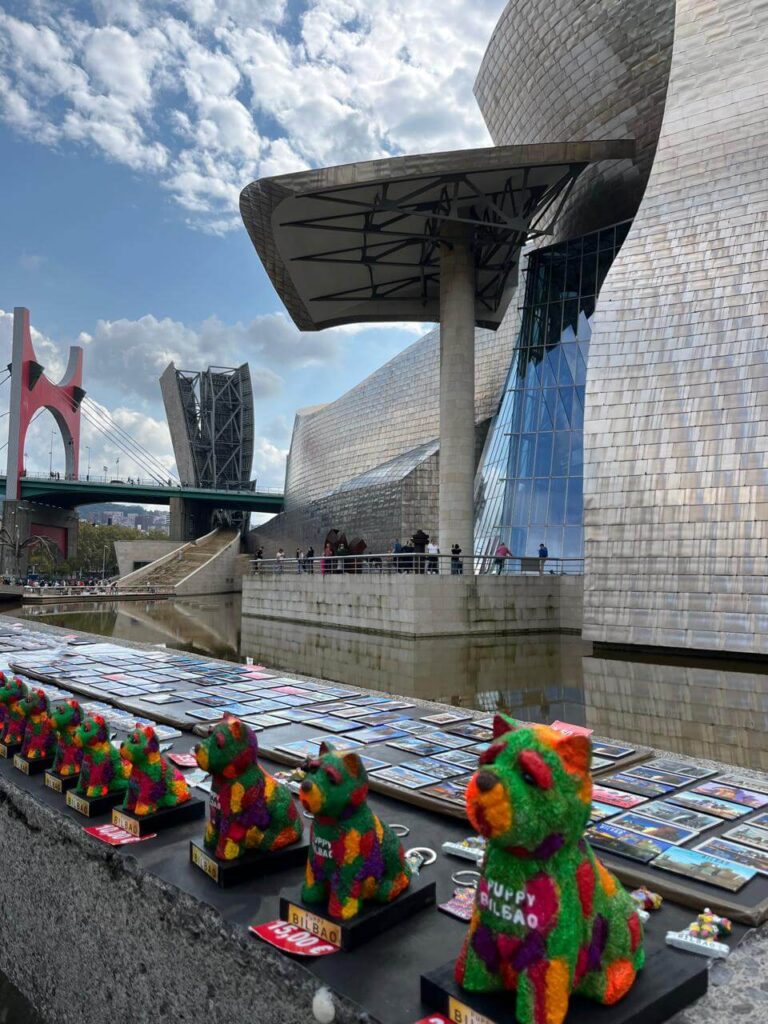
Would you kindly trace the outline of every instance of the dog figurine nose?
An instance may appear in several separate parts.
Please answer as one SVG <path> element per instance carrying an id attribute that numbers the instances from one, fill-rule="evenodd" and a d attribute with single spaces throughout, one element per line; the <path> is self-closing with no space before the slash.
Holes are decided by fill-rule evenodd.
<path id="1" fill-rule="evenodd" d="M 301 790 L 306 793 L 310 792 L 312 788 L 313 784 L 309 779 L 304 779 L 301 784 Z"/>
<path id="2" fill-rule="evenodd" d="M 481 771 L 478 775 L 476 780 L 477 788 L 482 792 L 488 792 L 491 790 L 497 785 L 498 781 L 497 777 L 492 773 L 485 771 Z"/>

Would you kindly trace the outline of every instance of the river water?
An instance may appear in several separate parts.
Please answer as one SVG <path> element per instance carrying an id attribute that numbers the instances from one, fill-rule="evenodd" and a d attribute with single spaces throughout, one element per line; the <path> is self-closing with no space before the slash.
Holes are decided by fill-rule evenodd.
<path id="1" fill-rule="evenodd" d="M 247 657 L 277 669 L 488 711 L 502 708 L 523 719 L 541 721 L 561 720 L 587 725 L 603 736 L 768 771 L 768 671 L 753 663 L 689 658 L 625 657 L 597 655 L 577 637 L 547 634 L 512 637 L 455 638 L 411 640 L 250 618 L 241 621 L 239 595 L 182 600 L 35 607 L 13 612 L 39 621 L 119 639 L 158 643 L 227 660 L 242 661 Z"/>

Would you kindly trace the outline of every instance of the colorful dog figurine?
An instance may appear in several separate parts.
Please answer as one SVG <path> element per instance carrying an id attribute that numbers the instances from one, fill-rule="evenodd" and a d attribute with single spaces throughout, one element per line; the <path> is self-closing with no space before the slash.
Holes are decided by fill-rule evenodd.
<path id="1" fill-rule="evenodd" d="M 17 675 L 12 677 L 4 676 L 0 688 L 0 741 L 8 747 L 23 742 L 26 723 L 26 718 L 20 707 L 20 702 L 26 697 L 27 687 Z"/>
<path id="2" fill-rule="evenodd" d="M 469 931 L 455 970 L 456 981 L 469 992 L 516 991 L 516 1019 L 522 1024 L 562 1024 L 573 992 L 607 1005 L 615 1003 L 629 991 L 644 960 L 642 929 L 635 902 L 599 861 L 583 837 L 591 806 L 590 743 L 585 736 L 567 736 L 545 726 L 518 728 L 512 719 L 496 716 L 493 743 L 481 756 L 479 769 L 466 788 L 467 813 L 475 829 L 488 840 Z"/>
<path id="3" fill-rule="evenodd" d="M 29 761 L 35 761 L 44 760 L 53 756 L 55 752 L 56 735 L 50 715 L 50 706 L 48 698 L 42 689 L 36 688 L 29 688 L 27 695 L 21 700 L 19 707 L 26 720 L 24 736 L 21 752 L 21 756 Z"/>
<path id="4" fill-rule="evenodd" d="M 272 777 L 258 764 L 258 743 L 256 735 L 248 726 L 231 716 L 226 716 L 225 720 L 214 728 L 210 736 L 194 750 L 199 767 L 212 775 L 212 790 L 209 805 L 209 818 L 203 843 L 218 859 L 232 861 L 240 857 L 247 851 L 274 852 L 298 841 L 302 837 L 303 825 L 289 788 Z"/>
<path id="5" fill-rule="evenodd" d="M 304 808 L 314 816 L 302 899 L 308 903 L 326 902 L 329 915 L 338 920 L 349 920 L 358 914 L 365 900 L 389 903 L 409 887 L 411 874 L 400 840 L 390 827 L 380 821 L 367 804 L 368 778 L 358 753 L 337 753 L 331 744 L 321 743 L 318 757 L 307 761 L 299 795 Z"/>
<path id="6" fill-rule="evenodd" d="M 83 756 L 82 748 L 77 746 L 75 739 L 75 732 L 82 722 L 82 712 L 79 702 L 73 699 L 69 699 L 52 706 L 50 716 L 57 738 L 56 754 L 52 771 L 63 777 L 72 777 L 80 773 Z"/>
<path id="7" fill-rule="evenodd" d="M 190 790 L 181 772 L 167 762 L 160 752 L 158 739 L 152 726 L 145 726 L 134 731 L 124 740 L 120 748 L 120 754 L 130 766 L 130 774 L 123 809 L 140 817 L 187 802 L 190 798 Z"/>
<path id="8" fill-rule="evenodd" d="M 75 731 L 74 742 L 83 752 L 83 756 L 80 774 L 74 792 L 78 796 L 91 798 L 105 796 L 111 793 L 121 792 L 127 788 L 129 771 L 119 752 L 110 741 L 105 719 L 99 715 L 87 716 Z"/>

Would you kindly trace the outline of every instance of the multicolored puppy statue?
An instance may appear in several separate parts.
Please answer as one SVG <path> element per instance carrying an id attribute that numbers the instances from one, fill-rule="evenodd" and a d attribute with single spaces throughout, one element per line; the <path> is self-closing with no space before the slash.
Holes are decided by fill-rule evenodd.
<path id="1" fill-rule="evenodd" d="M 26 723 L 26 718 L 20 707 L 20 703 L 27 695 L 27 686 L 16 676 L 12 677 L 4 676 L 0 688 L 0 742 L 8 746 L 23 742 Z"/>
<path id="2" fill-rule="evenodd" d="M 409 887 L 411 875 L 400 840 L 388 825 L 382 823 L 367 805 L 368 781 L 366 772 L 358 753 L 337 753 L 330 743 L 320 745 L 319 757 L 307 761 L 299 795 L 304 808 L 314 816 L 302 900 L 308 903 L 327 902 L 328 914 L 338 920 L 349 920 L 358 914 L 364 901 L 390 902 Z"/>
<path id="3" fill-rule="evenodd" d="M 38 688 L 29 688 L 27 695 L 19 702 L 19 708 L 25 718 L 25 733 L 20 756 L 29 761 L 39 761 L 54 757 L 56 741 L 56 735 L 51 717 L 49 700 L 43 690 Z"/>
<path id="4" fill-rule="evenodd" d="M 258 764 L 258 741 L 254 731 L 234 717 L 226 716 L 225 720 L 214 728 L 210 736 L 194 750 L 198 765 L 212 776 L 212 790 L 209 805 L 209 817 L 203 844 L 219 859 L 232 861 L 240 857 L 247 851 L 274 852 L 298 841 L 302 837 L 303 825 L 289 788 L 272 777 Z"/>
<path id="5" fill-rule="evenodd" d="M 456 981 L 470 992 L 516 991 L 516 1019 L 522 1024 L 562 1024 L 573 992 L 607 1005 L 615 1003 L 629 991 L 644 960 L 642 928 L 634 901 L 599 861 L 583 837 L 591 806 L 590 743 L 585 736 L 567 736 L 545 726 L 518 728 L 512 719 L 496 716 L 493 743 L 480 758 L 480 766 L 466 790 L 468 817 L 478 832 L 487 838 L 487 849 L 469 931 L 455 971 Z"/>
<path id="6" fill-rule="evenodd" d="M 75 795 L 90 798 L 99 797 L 125 790 L 128 783 L 128 767 L 110 741 L 105 719 L 99 715 L 87 716 L 74 733 L 74 742 L 83 752 L 83 756 L 79 778 L 74 791 Z"/>
<path id="7" fill-rule="evenodd" d="M 158 739 L 151 725 L 134 730 L 121 744 L 120 754 L 130 766 L 130 774 L 123 809 L 140 817 L 187 802 L 190 798 L 190 790 L 181 772 L 167 762 L 160 752 Z"/>
<path id="8" fill-rule="evenodd" d="M 52 706 L 50 716 L 57 738 L 56 754 L 52 771 L 63 777 L 72 777 L 79 774 L 83 757 L 83 750 L 75 743 L 75 732 L 82 722 L 82 712 L 79 702 L 73 699 L 69 699 Z"/>

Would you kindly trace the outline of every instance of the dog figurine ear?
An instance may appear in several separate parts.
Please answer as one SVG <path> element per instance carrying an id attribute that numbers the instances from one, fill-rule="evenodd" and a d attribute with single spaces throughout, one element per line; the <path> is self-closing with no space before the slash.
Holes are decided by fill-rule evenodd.
<path id="1" fill-rule="evenodd" d="M 322 741 L 319 748 L 319 755 L 323 756 L 330 753 L 333 753 L 335 749 L 332 744 L 326 741 Z"/>
<path id="2" fill-rule="evenodd" d="M 510 718 L 501 714 L 496 714 L 493 721 L 493 738 L 496 739 L 507 733 L 516 731 L 517 727 Z"/>
<path id="3" fill-rule="evenodd" d="M 361 776 L 364 770 L 362 762 L 359 755 L 355 752 L 350 752 L 344 755 L 343 760 L 346 769 L 353 777 L 357 778 Z"/>
<path id="4" fill-rule="evenodd" d="M 583 778 L 589 774 L 591 761 L 591 742 L 587 736 L 557 734 L 558 737 L 554 745 L 554 749 L 562 761 L 565 768 L 568 772 Z"/>

